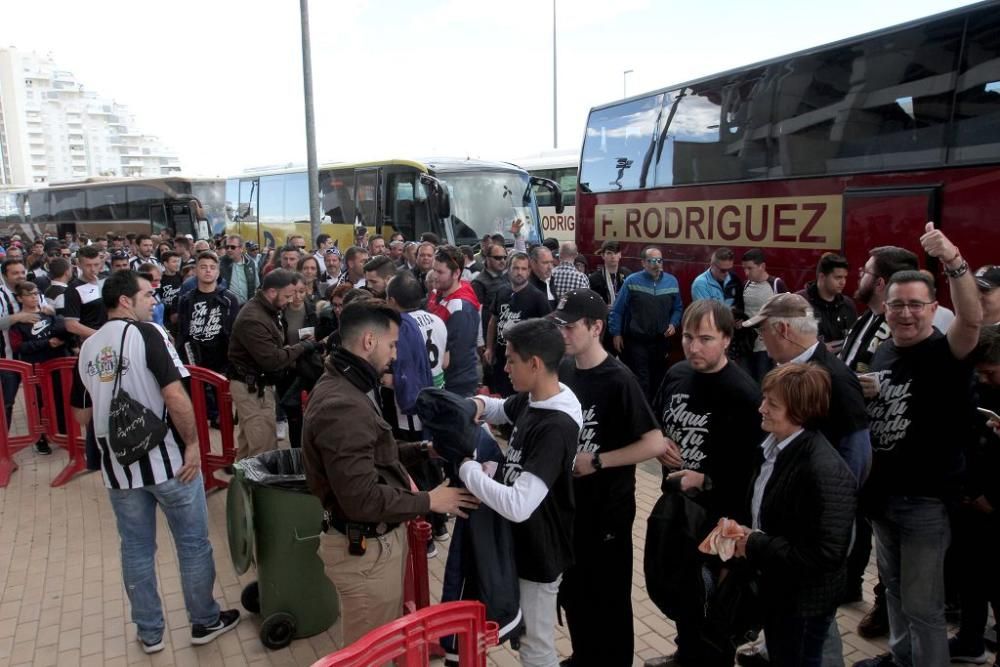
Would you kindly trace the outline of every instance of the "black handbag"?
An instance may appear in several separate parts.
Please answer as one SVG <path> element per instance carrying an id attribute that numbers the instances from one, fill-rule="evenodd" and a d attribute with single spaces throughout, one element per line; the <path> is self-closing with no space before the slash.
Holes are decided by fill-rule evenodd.
<path id="1" fill-rule="evenodd" d="M 728 651 L 752 640 L 757 636 L 763 625 L 757 570 L 744 561 L 729 561 L 726 576 L 720 578 L 708 598 L 703 638 L 720 649 Z"/>
<path id="2" fill-rule="evenodd" d="M 109 408 L 108 441 L 112 451 L 120 464 L 126 467 L 146 456 L 148 452 L 162 443 L 169 429 L 168 425 L 145 406 L 130 396 L 121 386 L 124 345 L 127 332 L 132 323 L 126 322 L 123 332 L 117 364 L 112 397 Z"/>

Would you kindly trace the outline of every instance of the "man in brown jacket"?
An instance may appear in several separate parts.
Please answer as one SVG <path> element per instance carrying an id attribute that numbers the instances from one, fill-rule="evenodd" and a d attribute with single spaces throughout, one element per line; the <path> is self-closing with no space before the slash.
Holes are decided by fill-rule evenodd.
<path id="1" fill-rule="evenodd" d="M 427 443 L 396 443 L 390 426 L 383 418 L 377 394 L 381 378 L 396 355 L 400 315 L 380 300 L 360 300 L 345 307 L 339 320 L 342 343 L 328 357 L 324 374 L 316 384 L 304 416 L 303 449 L 308 486 L 324 505 L 329 526 L 320 546 L 327 573 L 340 593 L 343 615 L 343 645 L 350 644 L 369 631 L 401 616 L 407 534 L 402 522 L 430 513 L 451 513 L 465 518 L 464 510 L 476 508 L 479 501 L 467 491 L 442 485 L 428 492 L 417 491 L 403 465 L 423 462 L 432 453 Z"/>
<path id="2" fill-rule="evenodd" d="M 285 345 L 285 337 L 281 320 L 281 313 L 290 301 L 301 278 L 297 273 L 283 269 L 275 269 L 265 276 L 257 294 L 242 307 L 234 323 L 228 347 L 230 387 L 232 397 L 239 419 L 239 432 L 237 438 L 237 456 L 239 460 L 277 448 L 275 400 L 275 384 L 283 373 L 293 368 L 296 361 L 303 353 L 315 349 L 315 342 L 311 339 L 302 340 L 295 345 Z"/>

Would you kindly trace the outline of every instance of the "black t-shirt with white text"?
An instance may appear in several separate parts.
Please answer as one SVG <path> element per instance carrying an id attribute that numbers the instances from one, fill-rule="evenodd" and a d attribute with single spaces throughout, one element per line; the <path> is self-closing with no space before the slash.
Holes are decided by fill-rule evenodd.
<path id="1" fill-rule="evenodd" d="M 555 581 L 573 562 L 573 534 L 574 498 L 572 482 L 572 466 L 577 446 L 578 425 L 573 418 L 561 411 L 530 407 L 528 394 L 520 393 L 505 400 L 504 411 L 514 425 L 499 477 L 500 482 L 512 487 L 522 472 L 529 472 L 540 479 L 549 488 L 545 498 L 528 519 L 512 526 L 518 576 L 529 581 L 547 583 Z"/>
<path id="2" fill-rule="evenodd" d="M 890 339 L 879 346 L 872 361 L 872 370 L 878 374 L 879 394 L 868 404 L 873 460 L 872 471 L 865 487 L 866 497 L 875 505 L 891 496 L 910 496 L 949 499 L 957 494 L 963 467 L 963 450 L 973 438 L 972 425 L 979 423 L 973 400 L 973 366 L 967 361 L 957 360 L 952 353 L 946 336 L 935 330 L 930 337 L 913 346 L 899 347 Z"/>
<path id="3" fill-rule="evenodd" d="M 191 301 L 190 314 L 187 330 L 181 333 L 185 349 L 180 352 L 186 357 L 190 354 L 186 344 L 191 344 L 197 359 L 188 359 L 189 363 L 212 369 L 224 369 L 227 363 L 228 339 L 224 327 L 227 316 L 227 310 L 224 303 L 215 292 L 207 293 L 195 289 L 185 297 Z"/>
<path id="4" fill-rule="evenodd" d="M 579 369 L 572 358 L 567 358 L 560 367 L 560 381 L 569 387 L 580 401 L 583 413 L 583 426 L 576 451 L 602 454 L 628 446 L 650 431 L 660 429 L 656 419 L 634 375 L 623 363 L 609 355 L 603 362 L 590 369 Z M 576 529 L 589 528 L 600 530 L 600 517 L 628 512 L 635 513 L 635 465 L 602 469 L 590 475 L 574 479 L 577 520 Z"/>
<path id="5" fill-rule="evenodd" d="M 659 418 L 665 435 L 676 443 L 682 454 L 684 468 L 705 474 L 711 479 L 712 489 L 699 494 L 694 500 L 708 509 L 712 520 L 721 516 L 732 518 L 744 514 L 748 487 L 760 455 L 760 443 L 765 439 L 758 410 L 762 399 L 760 389 L 750 376 L 735 363 L 730 362 L 720 371 L 713 373 L 696 372 L 686 360 L 670 367 L 653 402 L 654 414 Z M 665 480 L 670 471 L 664 468 L 663 491 L 673 487 Z"/>

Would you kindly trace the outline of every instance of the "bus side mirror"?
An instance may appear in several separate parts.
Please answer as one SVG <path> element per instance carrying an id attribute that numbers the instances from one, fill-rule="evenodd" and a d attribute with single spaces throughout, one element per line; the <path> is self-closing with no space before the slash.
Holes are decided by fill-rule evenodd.
<path id="1" fill-rule="evenodd" d="M 439 217 L 443 219 L 451 217 L 450 204 L 450 196 L 447 187 L 439 180 L 428 174 L 421 174 L 420 178 L 420 182 L 427 187 L 435 204 Z"/>
<path id="2" fill-rule="evenodd" d="M 530 180 L 532 186 L 542 187 L 550 191 L 554 207 L 557 214 L 563 213 L 565 207 L 563 202 L 561 188 L 555 181 L 548 179 L 535 176 L 532 176 Z"/>

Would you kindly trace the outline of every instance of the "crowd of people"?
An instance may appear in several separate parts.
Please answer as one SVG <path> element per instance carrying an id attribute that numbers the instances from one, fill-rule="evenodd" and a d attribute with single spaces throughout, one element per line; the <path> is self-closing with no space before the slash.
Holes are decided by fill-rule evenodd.
<path id="1" fill-rule="evenodd" d="M 357 232 L 353 246 L 342 250 L 329 236 L 289 236 L 281 248 L 263 248 L 234 235 L 196 241 L 171 234 L 52 239 L 29 244 L 5 238 L 0 305 L 3 356 L 36 363 L 67 354 L 80 356 L 73 405 L 87 430 L 87 466 L 102 471 L 118 521 L 126 586 L 144 651 L 162 650 L 163 618 L 155 583 L 155 506 L 167 512 L 178 549 L 193 644 L 210 641 L 239 622 L 239 612 L 220 610 L 211 593 L 214 577 L 191 404 L 184 390 L 185 363 L 206 367 L 228 376 L 236 415 L 238 460 L 276 449 L 282 439 L 303 452 L 309 489 L 323 502 L 328 526 L 320 550 L 342 600 L 344 643 L 401 615 L 406 520 L 426 516 L 434 526 L 428 556 L 449 536 L 449 516 L 463 518 L 484 504 L 511 522 L 523 625 L 518 644 L 523 665 L 631 666 L 634 652 L 632 597 L 636 464 L 656 460 L 662 467 L 661 495 L 649 519 L 644 560 L 649 596 L 676 625 L 676 654 L 648 661 L 646 665 L 843 665 L 843 649 L 835 617 L 839 605 L 861 601 L 863 578 L 874 545 L 879 576 L 874 605 L 857 630 L 867 638 L 888 634 L 890 652 L 857 665 L 935 665 L 988 662 L 988 609 L 999 610 L 1000 580 L 988 554 L 1000 539 L 997 505 L 1000 422 L 975 408 L 1000 412 L 1000 266 L 970 267 L 952 241 L 929 223 L 919 242 L 943 273 L 922 272 L 915 253 L 895 246 L 873 247 L 861 266 L 830 252 L 819 259 L 814 282 L 793 286 L 769 272 L 764 249 L 744 251 L 738 276 L 732 249 L 717 248 L 686 294 L 656 246 L 643 249 L 639 271 L 626 271 L 617 242 L 605 242 L 590 274 L 572 242 L 528 246 L 500 235 L 485 235 L 477 249 L 447 245 L 430 233 L 416 240 Z M 492 424 L 507 445 L 501 465 L 462 458 L 451 481 L 416 412 L 417 395 L 432 386 L 465 400 L 471 420 Z M 171 423 L 168 435 L 147 457 L 123 466 L 110 450 L 107 418 L 116 371 L 122 387 Z M 560 662 L 553 636 L 561 606 L 573 651 Z M 7 421 L 18 389 L 18 376 L 2 373 Z M 760 632 L 762 640 L 736 651 L 746 638 L 736 627 Z M 859 277 L 854 300 L 843 294 L 852 267 Z M 209 392 L 208 419 L 218 429 L 218 406 Z M 938 303 L 938 289 L 948 289 L 953 312 Z M 948 638 L 948 613 L 960 623 L 957 635 Z"/>

